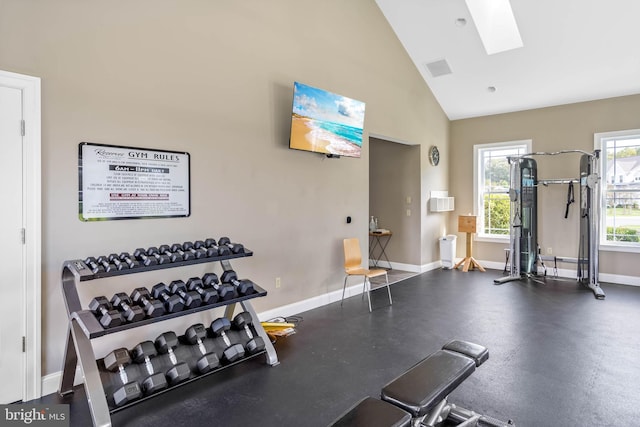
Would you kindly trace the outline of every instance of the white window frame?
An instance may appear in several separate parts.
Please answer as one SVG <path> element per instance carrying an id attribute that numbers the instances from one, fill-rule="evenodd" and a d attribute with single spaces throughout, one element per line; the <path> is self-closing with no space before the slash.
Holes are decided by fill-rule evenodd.
<path id="1" fill-rule="evenodd" d="M 594 149 L 601 150 L 600 163 L 600 190 L 601 198 L 600 202 L 601 206 L 600 230 L 600 250 L 607 251 L 640 253 L 640 243 L 631 242 L 609 241 L 606 240 L 607 221 L 606 209 L 607 169 L 607 162 L 606 143 L 611 140 L 632 139 L 640 138 L 640 129 L 631 129 L 629 130 L 594 133 Z M 618 178 L 614 176 L 612 179 L 617 182 Z"/>
<path id="2" fill-rule="evenodd" d="M 524 147 L 522 154 L 532 153 L 532 139 L 520 140 L 481 144 L 474 145 L 473 161 L 474 175 L 474 181 L 473 185 L 474 191 L 474 213 L 478 220 L 475 241 L 509 243 L 509 234 L 501 235 L 485 233 L 483 197 L 482 198 L 483 191 L 484 169 L 480 162 L 482 158 L 482 152 L 486 151 L 499 149 L 502 150 L 507 148 Z M 508 189 L 505 193 L 507 195 Z"/>

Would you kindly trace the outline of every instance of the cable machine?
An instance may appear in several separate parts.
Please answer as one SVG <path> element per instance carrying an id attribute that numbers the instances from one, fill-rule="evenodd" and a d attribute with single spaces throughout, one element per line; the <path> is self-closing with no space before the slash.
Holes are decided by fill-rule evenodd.
<path id="1" fill-rule="evenodd" d="M 510 267 L 509 276 L 493 280 L 496 284 L 525 279 L 537 274 L 537 265 L 539 261 L 544 267 L 543 258 L 539 253 L 537 237 L 537 190 L 539 185 L 570 184 L 565 217 L 567 216 L 569 206 L 573 201 L 573 182 L 580 182 L 580 233 L 578 258 L 562 257 L 549 257 L 554 261 L 577 263 L 577 280 L 592 290 L 596 299 L 604 299 L 605 295 L 598 282 L 600 207 L 600 179 L 599 172 L 600 150 L 596 150 L 592 153 L 580 150 L 563 150 L 556 152 L 536 152 L 508 158 L 510 169 L 510 242 L 509 251 Z M 572 179 L 555 179 L 537 180 L 537 162 L 532 156 L 564 155 L 570 153 L 581 153 L 580 166 L 580 177 Z"/>

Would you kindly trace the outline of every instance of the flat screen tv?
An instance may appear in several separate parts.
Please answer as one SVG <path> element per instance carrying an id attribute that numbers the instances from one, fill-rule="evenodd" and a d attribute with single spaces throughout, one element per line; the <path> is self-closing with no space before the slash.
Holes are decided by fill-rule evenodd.
<path id="1" fill-rule="evenodd" d="M 294 88 L 290 143 L 290 148 L 295 149 L 320 153 L 332 156 L 360 157 L 361 153 L 365 107 L 365 103 L 297 82 L 294 82 Z"/>

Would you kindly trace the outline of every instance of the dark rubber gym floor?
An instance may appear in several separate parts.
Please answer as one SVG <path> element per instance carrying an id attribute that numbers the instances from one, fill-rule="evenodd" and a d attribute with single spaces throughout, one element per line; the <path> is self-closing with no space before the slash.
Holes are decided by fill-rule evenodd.
<path id="1" fill-rule="evenodd" d="M 383 289 L 373 295 L 374 312 L 368 313 L 366 300 L 358 296 L 346 300 L 342 308 L 338 302 L 300 314 L 304 319 L 299 325 L 297 334 L 275 344 L 281 364 L 273 368 L 264 364 L 264 357 L 245 362 L 114 414 L 112 418 L 114 426 L 289 426 L 294 427 L 325 426 L 354 403 L 366 395 L 378 397 L 383 386 L 452 338 L 473 341 L 489 348 L 490 358 L 450 396 L 452 402 L 502 420 L 513 419 L 517 426 L 637 426 L 640 422 L 640 287 L 602 284 L 607 299 L 597 301 L 590 291 L 571 280 L 515 282 L 497 286 L 492 281 L 502 273 L 488 269 L 486 273 L 437 270 L 422 274 L 392 285 L 393 306 L 387 306 L 386 293 Z M 42 397 L 42 403 L 70 403 L 72 426 L 91 426 L 91 419 L 83 388 L 78 387 L 72 397 L 61 399 L 56 394 Z"/>

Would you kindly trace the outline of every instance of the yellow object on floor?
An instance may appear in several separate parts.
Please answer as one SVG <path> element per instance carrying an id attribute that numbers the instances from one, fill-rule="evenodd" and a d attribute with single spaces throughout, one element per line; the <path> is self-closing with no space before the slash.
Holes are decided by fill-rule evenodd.
<path id="1" fill-rule="evenodd" d="M 261 324 L 265 330 L 268 328 L 275 328 L 279 329 L 288 328 L 292 328 L 296 327 L 294 323 L 282 322 L 261 322 Z"/>
<path id="2" fill-rule="evenodd" d="M 260 322 L 263 328 L 269 337 L 273 342 L 279 337 L 286 337 L 295 334 L 296 332 L 294 323 L 284 322 Z"/>

